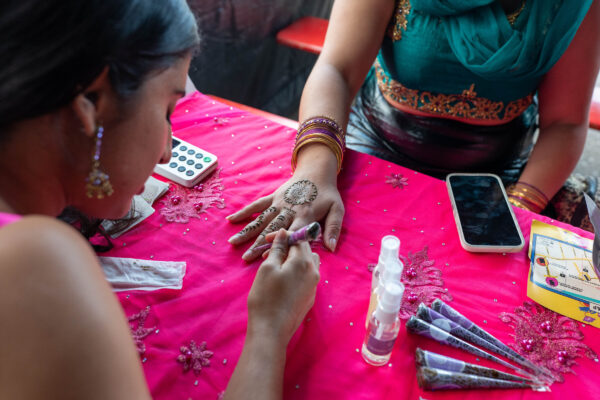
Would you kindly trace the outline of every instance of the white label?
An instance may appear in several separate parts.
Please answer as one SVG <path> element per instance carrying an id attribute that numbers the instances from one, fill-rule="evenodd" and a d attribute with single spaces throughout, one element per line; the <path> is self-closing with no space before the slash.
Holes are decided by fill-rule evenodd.
<path id="1" fill-rule="evenodd" d="M 594 312 L 600 313 L 600 304 L 596 303 L 594 303 L 590 302 L 590 307 L 589 307 L 591 311 L 596 311 Z"/>

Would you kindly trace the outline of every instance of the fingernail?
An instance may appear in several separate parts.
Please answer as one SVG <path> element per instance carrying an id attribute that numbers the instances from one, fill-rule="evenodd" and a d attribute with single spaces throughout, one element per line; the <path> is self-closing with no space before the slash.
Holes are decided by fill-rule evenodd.
<path id="1" fill-rule="evenodd" d="M 231 244 L 233 244 L 233 243 L 237 237 L 238 235 L 236 234 L 232 236 L 228 239 L 228 242 Z"/>
<path id="2" fill-rule="evenodd" d="M 332 252 L 335 251 L 336 246 L 337 242 L 335 238 L 331 238 L 329 241 L 330 245 L 330 248 Z"/>
<path id="3" fill-rule="evenodd" d="M 242 259 L 247 260 L 250 258 L 253 253 L 253 249 L 251 249 L 247 250 L 242 256 Z"/>

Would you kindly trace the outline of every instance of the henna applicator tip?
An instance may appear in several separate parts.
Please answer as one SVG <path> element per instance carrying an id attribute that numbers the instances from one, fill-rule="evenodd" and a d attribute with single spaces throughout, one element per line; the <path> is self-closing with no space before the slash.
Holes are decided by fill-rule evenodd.
<path id="1" fill-rule="evenodd" d="M 313 222 L 291 233 L 288 239 L 288 243 L 290 246 L 303 241 L 311 241 L 317 238 L 321 232 L 321 225 L 317 222 Z M 263 252 L 271 248 L 272 243 L 267 243 L 267 244 L 256 247 L 251 252 Z"/>

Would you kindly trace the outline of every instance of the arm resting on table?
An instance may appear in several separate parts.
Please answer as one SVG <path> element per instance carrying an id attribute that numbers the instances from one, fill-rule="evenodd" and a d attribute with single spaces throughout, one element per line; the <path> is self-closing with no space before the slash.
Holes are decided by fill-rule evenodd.
<path id="1" fill-rule="evenodd" d="M 367 2 L 362 0 L 337 0 L 333 8 L 323 49 L 308 79 L 303 92 L 300 106 L 299 117 L 300 122 L 315 116 L 327 116 L 337 121 L 342 127 L 346 127 L 351 104 L 374 60 L 381 45 L 387 24 L 393 14 L 394 0 L 376 0 Z M 318 168 L 335 179 L 336 173 L 335 164 L 328 157 L 335 161 L 334 155 L 326 146 L 319 144 L 311 144 L 300 151 L 298 159 L 298 168 L 305 166 L 314 170 Z M 315 164 L 315 157 L 309 157 L 304 154 L 313 152 L 321 154 L 316 158 L 323 162 Z"/>
<path id="2" fill-rule="evenodd" d="M 595 81 L 600 63 L 600 5 L 596 0 L 592 5 L 573 40 L 561 58 L 545 76 L 539 88 L 540 132 L 538 140 L 520 180 L 535 186 L 550 198 L 558 191 L 575 167 L 583 150 L 588 127 L 588 114 Z"/>

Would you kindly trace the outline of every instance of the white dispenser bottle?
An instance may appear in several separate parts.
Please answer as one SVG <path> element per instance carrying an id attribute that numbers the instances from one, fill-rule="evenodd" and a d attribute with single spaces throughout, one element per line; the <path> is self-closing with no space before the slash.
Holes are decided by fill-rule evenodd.
<path id="1" fill-rule="evenodd" d="M 398 315 L 404 291 L 404 286 L 400 283 L 387 283 L 380 297 L 377 308 L 370 319 L 362 349 L 362 355 L 364 360 L 369 364 L 376 366 L 381 366 L 385 364 L 389 361 L 393 347 L 397 337 L 401 323 Z"/>
<path id="2" fill-rule="evenodd" d="M 390 258 L 394 258 L 398 259 L 399 254 L 399 250 L 401 242 L 398 238 L 392 235 L 387 235 L 382 238 L 381 243 L 380 252 L 377 264 L 373 271 L 372 280 L 371 291 L 374 291 L 377 287 L 379 279 L 382 274 L 385 267 L 385 260 Z"/>
<path id="3" fill-rule="evenodd" d="M 403 270 L 403 264 L 396 256 L 388 255 L 388 257 L 383 264 L 382 272 L 377 280 L 377 285 L 373 291 L 372 289 L 365 325 L 367 328 L 373 312 L 376 308 L 380 297 L 384 290 L 384 286 L 389 283 L 401 283 L 401 278 Z"/>

